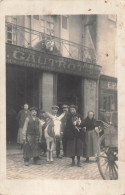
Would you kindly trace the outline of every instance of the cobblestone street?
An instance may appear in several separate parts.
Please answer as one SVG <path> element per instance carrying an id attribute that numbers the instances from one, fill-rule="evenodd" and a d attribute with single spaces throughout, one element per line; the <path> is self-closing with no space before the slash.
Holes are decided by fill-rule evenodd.
<path id="1" fill-rule="evenodd" d="M 84 161 L 86 160 L 83 158 L 81 158 L 81 163 L 82 167 L 76 167 L 78 166 L 72 167 L 70 167 L 71 160 L 72 159 L 63 157 L 62 159 L 57 159 L 54 154 L 54 164 L 46 164 L 46 157 L 41 157 L 41 165 L 34 165 L 31 159 L 30 166 L 28 167 L 24 166 L 23 162 L 23 158 L 22 151 L 15 153 L 11 153 L 7 155 L 7 178 L 10 179 L 83 179 L 100 180 L 102 179 L 99 173 L 97 165 L 94 159 L 92 158 L 90 159 L 90 163 L 85 163 Z"/>

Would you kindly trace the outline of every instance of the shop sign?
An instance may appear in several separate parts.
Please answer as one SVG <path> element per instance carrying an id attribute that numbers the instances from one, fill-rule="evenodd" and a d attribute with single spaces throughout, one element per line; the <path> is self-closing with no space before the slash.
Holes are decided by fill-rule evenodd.
<path id="1" fill-rule="evenodd" d="M 61 57 L 59 56 L 46 53 L 37 51 L 35 50 L 24 48 L 22 47 L 9 44 L 6 44 L 6 62 L 10 64 L 14 64 L 19 66 L 23 66 L 35 68 L 44 70 L 71 74 L 83 76 L 89 78 L 95 79 L 99 79 L 100 74 L 101 66 L 96 65 L 80 61 L 74 60 L 69 58 Z"/>
<path id="2" fill-rule="evenodd" d="M 117 90 L 117 82 L 111 81 L 103 81 L 105 80 L 101 81 L 101 88 L 108 89 Z"/>
<path id="3" fill-rule="evenodd" d="M 117 89 L 117 83 L 115 82 L 108 82 L 108 88 L 111 89 Z"/>

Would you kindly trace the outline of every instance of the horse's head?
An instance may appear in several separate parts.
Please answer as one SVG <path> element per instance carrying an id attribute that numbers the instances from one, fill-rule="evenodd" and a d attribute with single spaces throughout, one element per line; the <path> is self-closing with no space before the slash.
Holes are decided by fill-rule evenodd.
<path id="1" fill-rule="evenodd" d="M 46 114 L 52 119 L 53 123 L 53 129 L 56 137 L 60 137 L 61 129 L 61 119 L 64 117 L 65 113 L 62 114 L 58 117 L 54 116 L 51 114 L 47 112 Z"/>

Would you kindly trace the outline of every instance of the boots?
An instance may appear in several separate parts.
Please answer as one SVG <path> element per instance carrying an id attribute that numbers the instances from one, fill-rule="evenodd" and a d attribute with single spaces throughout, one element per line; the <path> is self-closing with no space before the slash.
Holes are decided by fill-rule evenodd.
<path id="1" fill-rule="evenodd" d="M 24 164 L 25 166 L 29 166 L 29 158 L 24 158 Z"/>
<path id="2" fill-rule="evenodd" d="M 73 155 L 72 160 L 71 167 L 75 166 L 75 157 Z"/>
<path id="3" fill-rule="evenodd" d="M 89 157 L 86 157 L 86 161 L 84 162 L 89 163 Z"/>
<path id="4" fill-rule="evenodd" d="M 80 167 L 81 167 L 80 160 L 80 156 L 77 156 L 77 166 Z"/>
<path id="5" fill-rule="evenodd" d="M 41 165 L 41 162 L 39 157 L 34 157 L 34 164 L 37 165 Z"/>

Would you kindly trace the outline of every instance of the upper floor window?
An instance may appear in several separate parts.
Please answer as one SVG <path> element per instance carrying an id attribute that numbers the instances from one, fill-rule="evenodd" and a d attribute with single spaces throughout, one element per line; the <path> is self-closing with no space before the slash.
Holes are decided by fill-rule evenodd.
<path id="1" fill-rule="evenodd" d="M 42 16 L 36 15 L 34 15 L 33 18 L 35 20 L 32 20 L 32 25 L 33 29 L 41 32 L 44 32 L 49 35 L 53 35 L 53 37 L 55 33 L 54 28 L 54 24 L 53 17 L 48 15 L 43 16 L 42 14 Z"/>
<path id="2" fill-rule="evenodd" d="M 46 21 L 46 33 L 49 35 L 53 35 L 54 37 L 54 23 L 50 22 L 51 21 Z"/>
<path id="3" fill-rule="evenodd" d="M 15 16 L 6 16 L 6 22 L 12 23 L 16 24 L 17 22 L 17 17 Z"/>
<path id="4" fill-rule="evenodd" d="M 68 17 L 66 16 L 62 16 L 62 28 L 67 29 L 67 23 Z"/>
<path id="5" fill-rule="evenodd" d="M 39 15 L 33 15 L 33 18 L 37 20 L 39 20 Z"/>
<path id="6" fill-rule="evenodd" d="M 108 15 L 108 19 L 116 23 L 117 19 L 117 16 L 112 14 L 110 15 Z"/>
<path id="7" fill-rule="evenodd" d="M 17 17 L 15 16 L 7 16 L 6 19 L 7 22 L 12 23 L 14 23 L 12 24 L 7 24 L 6 29 L 6 39 L 7 43 L 16 44 L 17 35 L 16 37 L 17 34 L 16 27 L 15 25 L 12 25 L 17 23 Z"/>
<path id="8" fill-rule="evenodd" d="M 45 22 L 42 18 L 40 21 L 40 27 L 42 32 L 45 32 Z"/>

